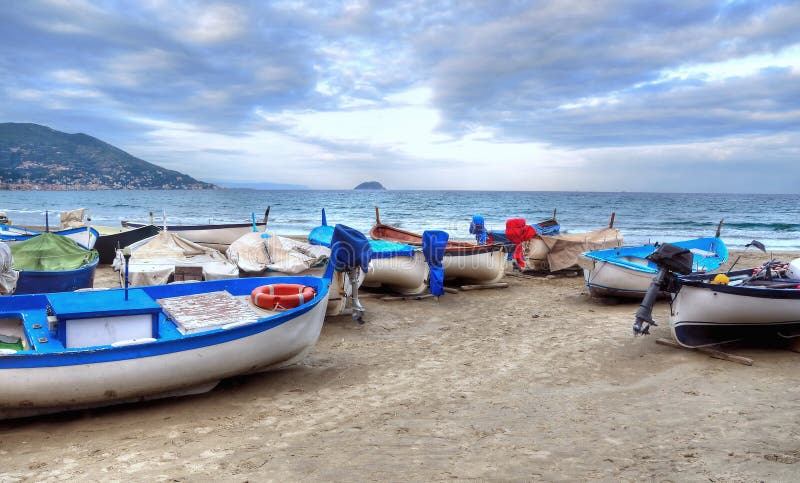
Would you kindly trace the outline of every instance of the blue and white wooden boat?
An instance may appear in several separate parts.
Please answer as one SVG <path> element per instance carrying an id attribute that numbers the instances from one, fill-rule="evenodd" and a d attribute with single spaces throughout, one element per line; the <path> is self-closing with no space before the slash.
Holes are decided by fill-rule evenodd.
<path id="1" fill-rule="evenodd" d="M 394 292 L 406 295 L 419 294 L 427 290 L 427 282 L 429 275 L 429 267 L 421 250 L 414 246 L 382 240 L 368 240 L 372 253 L 369 268 L 362 284 L 368 287 L 384 287 Z M 330 247 L 335 227 L 328 226 L 324 209 L 322 213 L 322 223 L 311 231 L 308 236 L 309 243 L 323 246 Z"/>
<path id="2" fill-rule="evenodd" d="M 93 249 L 100 235 L 96 229 L 89 227 L 74 228 L 59 230 L 47 230 L 47 232 L 72 239 L 82 247 L 89 250 Z M 14 226 L 4 225 L 0 225 L 0 241 L 11 243 L 21 241 L 28 240 L 45 232 Z"/>
<path id="3" fill-rule="evenodd" d="M 43 293 L 67 291 L 72 291 L 89 288 L 93 286 L 96 269 L 100 259 L 96 257 L 92 261 L 79 268 L 68 270 L 55 271 L 33 270 L 24 270 L 20 271 L 15 292 L 16 295 L 25 294 Z"/>
<path id="4" fill-rule="evenodd" d="M 71 291 L 92 287 L 99 258 L 96 251 L 83 248 L 71 239 L 50 233 L 45 233 L 10 245 L 10 250 L 13 256 L 13 268 L 20 273 L 16 285 L 15 294 L 24 294 Z"/>
<path id="5" fill-rule="evenodd" d="M 317 341 L 322 327 L 328 295 L 328 280 L 316 277 L 272 277 L 223 280 L 98 291 L 21 295 L 0 297 L 0 371 L 0 418 L 10 418 L 205 392 L 211 390 L 221 379 L 281 367 L 301 360 Z M 283 312 L 266 311 L 253 305 L 249 296 L 259 286 L 280 283 L 312 287 L 316 293 L 311 300 Z"/>
<path id="6" fill-rule="evenodd" d="M 636 299 L 642 299 L 659 268 L 654 263 L 646 258 L 656 250 L 659 244 L 645 244 L 647 245 L 613 248 L 582 253 L 579 263 L 583 269 L 585 281 L 591 295 L 598 297 L 616 297 Z M 719 236 L 691 239 L 670 244 L 691 250 L 693 257 L 692 272 L 698 274 L 714 271 L 728 260 L 728 249 Z"/>

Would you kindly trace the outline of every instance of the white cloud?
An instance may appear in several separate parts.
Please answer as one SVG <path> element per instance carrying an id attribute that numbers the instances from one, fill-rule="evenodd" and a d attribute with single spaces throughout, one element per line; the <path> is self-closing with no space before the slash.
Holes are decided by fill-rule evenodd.
<path id="1" fill-rule="evenodd" d="M 184 22 L 178 33 L 178 38 L 185 39 L 201 44 L 211 44 L 230 41 L 242 35 L 246 28 L 248 20 L 246 15 L 237 8 L 231 5 L 214 5 L 206 7 L 202 5 L 192 12 L 185 12 Z"/>
<path id="2" fill-rule="evenodd" d="M 75 84 L 89 86 L 95 83 L 92 77 L 87 73 L 83 71 L 75 69 L 62 69 L 51 72 L 51 78 L 59 83 L 70 84 Z"/>
<path id="3" fill-rule="evenodd" d="M 665 70 L 657 81 L 652 83 L 670 82 L 677 79 L 684 80 L 694 78 L 700 78 L 707 82 L 715 82 L 734 77 L 747 77 L 755 75 L 761 70 L 769 68 L 789 68 L 797 72 L 800 68 L 800 45 L 795 45 L 774 53 L 755 55 L 731 59 L 722 62 L 691 64 Z"/>

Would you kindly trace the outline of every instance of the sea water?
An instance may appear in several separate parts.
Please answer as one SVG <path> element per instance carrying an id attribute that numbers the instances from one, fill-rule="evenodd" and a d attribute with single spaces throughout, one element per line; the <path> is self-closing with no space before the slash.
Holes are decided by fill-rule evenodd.
<path id="1" fill-rule="evenodd" d="M 58 212 L 81 208 L 89 209 L 93 225 L 118 226 L 122 220 L 147 222 L 152 211 L 156 225 L 162 224 L 165 215 L 168 224 L 192 224 L 249 222 L 253 213 L 259 221 L 270 206 L 269 229 L 279 234 L 305 235 L 320 222 L 320 210 L 326 208 L 328 224 L 341 223 L 366 232 L 375 222 L 375 207 L 379 207 L 381 222 L 417 232 L 432 228 L 448 231 L 455 240 L 470 238 L 468 227 L 473 214 L 483 215 L 489 229 L 504 229 L 506 218 L 523 217 L 530 223 L 550 218 L 555 210 L 563 233 L 580 233 L 608 226 L 611 214 L 615 213 L 614 227 L 620 229 L 625 245 L 672 241 L 714 235 L 718 223 L 724 219 L 722 238 L 731 248 L 740 249 L 754 239 L 764 243 L 769 250 L 800 250 L 800 195 L 571 192 L 428 191 L 318 191 L 314 190 L 270 191 L 235 189 L 199 191 L 169 190 L 142 191 L 130 190 L 108 191 L 0 191 L 0 211 L 5 211 L 14 224 L 44 226 L 47 211 L 50 223 L 58 226 Z"/>

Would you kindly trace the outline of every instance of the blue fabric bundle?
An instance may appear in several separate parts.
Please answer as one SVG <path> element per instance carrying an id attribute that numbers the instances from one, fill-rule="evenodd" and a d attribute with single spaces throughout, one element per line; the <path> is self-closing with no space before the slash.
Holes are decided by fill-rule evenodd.
<path id="1" fill-rule="evenodd" d="M 430 268 L 430 276 L 429 287 L 431 294 L 438 297 L 444 293 L 444 271 L 442 262 L 449 236 L 447 232 L 436 230 L 429 230 L 422 233 L 423 245 L 422 250 L 426 260 Z"/>
<path id="2" fill-rule="evenodd" d="M 331 261 L 336 271 L 342 272 L 358 267 L 365 272 L 368 270 L 369 263 L 372 257 L 372 252 L 369 241 L 362 233 L 357 230 L 341 224 L 336 224 L 331 240 Z"/>
<path id="3" fill-rule="evenodd" d="M 469 229 L 470 233 L 475 235 L 477 243 L 481 245 L 485 245 L 487 241 L 487 232 L 485 228 L 485 223 L 483 215 L 474 215 Z"/>

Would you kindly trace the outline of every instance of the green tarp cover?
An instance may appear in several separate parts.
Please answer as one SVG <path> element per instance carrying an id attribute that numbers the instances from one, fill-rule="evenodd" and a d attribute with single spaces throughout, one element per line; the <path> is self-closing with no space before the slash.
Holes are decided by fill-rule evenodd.
<path id="1" fill-rule="evenodd" d="M 77 269 L 94 261 L 99 256 L 96 250 L 89 251 L 77 245 L 75 241 L 67 237 L 50 233 L 44 233 L 30 239 L 10 244 L 15 270 L 44 271 L 60 271 Z"/>

